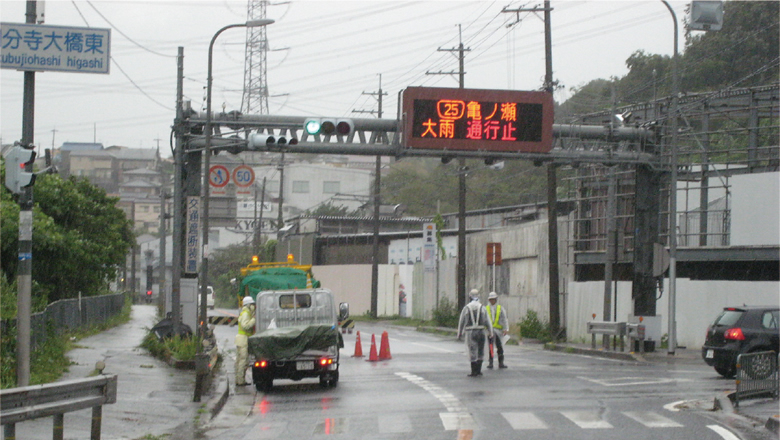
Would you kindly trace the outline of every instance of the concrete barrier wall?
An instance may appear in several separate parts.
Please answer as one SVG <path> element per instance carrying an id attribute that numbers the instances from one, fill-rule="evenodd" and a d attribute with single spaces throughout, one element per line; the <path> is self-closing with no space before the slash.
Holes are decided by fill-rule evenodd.
<path id="1" fill-rule="evenodd" d="M 677 344 L 689 348 L 699 348 L 704 343 L 705 333 L 707 328 L 724 307 L 746 305 L 780 305 L 777 282 L 709 281 L 698 281 L 687 279 L 678 279 L 676 300 Z M 592 319 L 591 313 L 597 313 L 597 320 L 602 320 L 604 282 L 588 282 L 586 283 L 569 283 L 566 307 L 568 314 L 566 323 L 569 340 L 590 339 L 586 332 L 586 322 Z M 618 321 L 625 321 L 633 308 L 630 282 L 619 282 L 617 289 Z M 666 278 L 663 295 L 657 302 L 657 314 L 662 316 L 662 334 L 668 334 L 668 280 Z"/>

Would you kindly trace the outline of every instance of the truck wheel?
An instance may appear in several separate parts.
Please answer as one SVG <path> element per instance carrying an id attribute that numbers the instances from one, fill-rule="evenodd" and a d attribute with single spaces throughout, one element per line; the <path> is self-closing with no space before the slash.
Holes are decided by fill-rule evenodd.
<path id="1" fill-rule="evenodd" d="M 273 379 L 269 379 L 263 378 L 255 382 L 255 386 L 257 391 L 260 392 L 267 393 L 272 389 L 273 383 Z"/>

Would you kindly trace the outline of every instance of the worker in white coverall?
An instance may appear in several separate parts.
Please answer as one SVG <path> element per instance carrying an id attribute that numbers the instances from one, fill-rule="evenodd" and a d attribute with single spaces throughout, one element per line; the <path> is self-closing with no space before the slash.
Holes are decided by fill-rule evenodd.
<path id="1" fill-rule="evenodd" d="M 499 368 L 508 368 L 504 363 L 504 354 L 502 337 L 508 335 L 509 325 L 507 314 L 505 310 L 502 306 L 497 304 L 498 296 L 496 292 L 490 292 L 488 299 L 489 304 L 486 307 L 487 313 L 493 329 L 492 340 L 492 346 L 495 347 L 499 365 Z M 489 362 L 487 368 L 493 369 L 493 350 L 489 350 Z"/>
<path id="2" fill-rule="evenodd" d="M 472 289 L 470 293 L 471 302 L 464 307 L 460 316 L 458 328 L 458 339 L 461 340 L 465 334 L 466 345 L 468 349 L 471 366 L 471 372 L 468 376 L 472 377 L 481 376 L 481 370 L 484 354 L 486 335 L 493 335 L 492 325 L 489 319 L 485 308 L 479 301 L 479 294 L 476 289 Z"/>
<path id="3" fill-rule="evenodd" d="M 251 384 L 246 381 L 245 375 L 248 367 L 247 361 L 248 359 L 248 337 L 255 333 L 255 302 L 251 296 L 246 296 L 242 302 L 242 308 L 238 320 L 238 333 L 235 340 L 236 349 L 237 349 L 235 365 L 235 382 L 236 386 L 245 386 Z"/>

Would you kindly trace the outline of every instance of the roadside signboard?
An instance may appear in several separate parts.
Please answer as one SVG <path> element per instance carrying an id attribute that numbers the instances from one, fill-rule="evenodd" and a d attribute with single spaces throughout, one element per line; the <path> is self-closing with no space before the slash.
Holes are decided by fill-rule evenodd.
<path id="1" fill-rule="evenodd" d="M 487 243 L 487 248 L 486 252 L 487 258 L 487 265 L 491 266 L 494 265 L 500 266 L 502 264 L 501 243 L 495 242 L 497 243 Z"/>
<path id="2" fill-rule="evenodd" d="M 416 87 L 409 87 L 403 91 L 403 109 L 404 113 L 403 130 L 404 147 L 415 149 L 464 150 L 472 151 L 548 153 L 552 148 L 553 102 L 552 95 L 546 92 Z"/>
<path id="3" fill-rule="evenodd" d="M 250 167 L 246 165 L 241 165 L 233 169 L 232 178 L 236 186 L 236 194 L 250 194 L 251 192 L 248 188 L 254 183 L 255 179 L 255 175 L 254 170 Z"/>
<path id="4" fill-rule="evenodd" d="M 186 227 L 185 264 L 185 272 L 192 274 L 198 272 L 198 265 L 200 254 L 199 244 L 200 218 L 200 197 L 196 196 L 189 196 L 187 199 Z"/>
<path id="5" fill-rule="evenodd" d="M 2 22 L 0 26 L 0 68 L 27 71 L 56 71 L 76 73 L 87 73 L 110 74 L 110 43 L 111 29 L 105 29 Z"/>
<path id="6" fill-rule="evenodd" d="M 437 238 L 436 240 L 437 229 L 435 223 L 426 223 L 422 226 L 424 230 L 423 235 L 423 246 L 421 250 L 422 254 L 421 255 L 425 272 L 436 272 L 437 252 L 436 254 L 437 246 Z"/>

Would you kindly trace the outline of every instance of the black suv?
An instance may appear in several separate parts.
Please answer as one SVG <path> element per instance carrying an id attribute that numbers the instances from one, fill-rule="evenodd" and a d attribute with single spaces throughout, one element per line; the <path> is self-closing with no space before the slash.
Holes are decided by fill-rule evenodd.
<path id="1" fill-rule="evenodd" d="M 772 350 L 777 354 L 780 350 L 780 335 L 779 331 L 780 315 L 780 308 L 776 306 L 761 307 L 751 306 L 742 307 L 728 307 L 723 310 L 707 330 L 705 343 L 702 349 L 702 357 L 708 365 L 713 366 L 718 373 L 727 378 L 735 377 L 736 372 L 736 363 L 738 355 L 746 353 Z"/>

